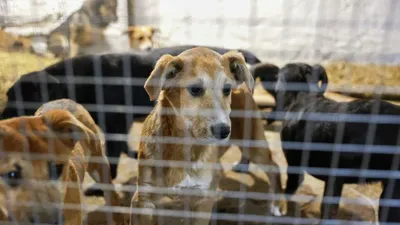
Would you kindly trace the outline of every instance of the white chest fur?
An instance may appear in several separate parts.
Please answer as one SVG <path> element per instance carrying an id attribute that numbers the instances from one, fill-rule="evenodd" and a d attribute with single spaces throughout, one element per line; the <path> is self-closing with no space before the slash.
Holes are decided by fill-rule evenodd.
<path id="1" fill-rule="evenodd" d="M 187 168 L 185 172 L 185 176 L 183 180 L 178 184 L 173 187 L 173 189 L 190 188 L 195 189 L 206 190 L 210 189 L 210 187 L 212 180 L 212 169 L 210 168 L 204 168 L 204 163 L 202 162 L 197 162 L 193 164 L 192 164 L 191 168 Z"/>

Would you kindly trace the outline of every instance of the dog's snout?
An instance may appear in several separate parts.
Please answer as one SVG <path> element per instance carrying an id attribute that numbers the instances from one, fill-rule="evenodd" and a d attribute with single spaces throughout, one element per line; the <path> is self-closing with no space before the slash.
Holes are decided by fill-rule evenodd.
<path id="1" fill-rule="evenodd" d="M 153 50 L 152 49 L 152 48 L 153 47 L 149 46 L 148 47 L 144 49 L 147 51 Z"/>
<path id="2" fill-rule="evenodd" d="M 213 136 L 218 139 L 226 139 L 230 134 L 230 126 L 227 126 L 229 125 L 223 123 L 219 123 L 211 126 L 211 131 Z"/>

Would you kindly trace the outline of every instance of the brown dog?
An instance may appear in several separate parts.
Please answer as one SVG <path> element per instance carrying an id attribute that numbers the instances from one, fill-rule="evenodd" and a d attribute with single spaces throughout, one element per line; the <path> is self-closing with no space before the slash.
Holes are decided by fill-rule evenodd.
<path id="1" fill-rule="evenodd" d="M 165 55 L 159 59 L 153 71 L 145 84 L 145 88 L 149 95 L 151 100 L 158 100 L 157 104 L 150 115 L 146 119 L 143 125 L 142 136 L 145 140 L 140 142 L 139 151 L 138 189 L 132 201 L 132 208 L 146 209 L 147 213 L 131 218 L 131 225 L 137 218 L 140 224 L 153 224 L 152 214 L 156 204 L 165 194 L 152 193 L 151 187 L 170 188 L 177 190 L 188 188 L 204 193 L 210 190 L 216 190 L 219 182 L 220 169 L 211 168 L 210 163 L 217 163 L 221 153 L 212 144 L 227 142 L 231 134 L 231 121 L 230 117 L 232 89 L 237 89 L 243 82 L 249 90 L 253 89 L 254 81 L 252 76 L 248 70 L 243 55 L 234 51 L 221 55 L 207 48 L 198 47 L 185 51 L 176 57 Z M 201 194 L 202 198 L 196 200 L 190 204 L 190 208 L 196 212 L 204 212 L 211 216 L 212 201 Z M 194 224 L 209 224 L 209 217 L 194 219 Z M 175 165 L 171 167 L 158 167 L 164 160 L 168 163 L 172 161 Z M 268 151 L 263 156 L 268 161 Z M 191 165 L 179 165 L 186 161 Z M 182 141 L 185 137 L 188 141 Z"/>
<path id="2" fill-rule="evenodd" d="M 47 44 L 48 46 L 48 50 L 53 53 L 57 57 L 76 57 L 80 52 L 80 48 L 90 46 L 97 44 L 102 44 L 104 41 L 104 31 L 110 23 L 117 21 L 117 0 L 86 0 L 82 7 L 67 18 L 66 21 L 57 27 L 50 33 Z"/>
<path id="3" fill-rule="evenodd" d="M 51 224 L 59 224 L 62 220 L 62 224 L 75 225 L 82 224 L 82 206 L 83 200 L 81 186 L 86 170 L 98 182 L 105 183 L 111 185 L 111 177 L 104 171 L 109 171 L 109 165 L 105 153 L 103 135 L 86 110 L 80 105 L 71 100 L 63 99 L 44 104 L 33 116 L 21 117 L 0 121 L 0 136 L 3 150 L 0 155 L 0 218 L 20 222 L 37 222 Z M 119 200 L 116 193 L 112 191 L 111 196 L 105 195 L 107 202 L 114 206 L 119 206 Z M 65 205 L 63 212 L 59 215 L 57 204 Z M 115 222 L 123 221 L 119 214 L 114 214 Z M 87 161 L 91 157 L 96 157 L 96 162 Z M 73 134 L 80 134 L 79 139 Z M 60 188 L 58 182 L 62 183 Z"/>
<path id="4" fill-rule="evenodd" d="M 124 34 L 128 34 L 130 47 L 132 49 L 143 51 L 149 51 L 155 47 L 155 43 L 154 38 L 155 33 L 159 31 L 159 30 L 153 27 L 149 26 L 130 26 L 126 32 Z"/>

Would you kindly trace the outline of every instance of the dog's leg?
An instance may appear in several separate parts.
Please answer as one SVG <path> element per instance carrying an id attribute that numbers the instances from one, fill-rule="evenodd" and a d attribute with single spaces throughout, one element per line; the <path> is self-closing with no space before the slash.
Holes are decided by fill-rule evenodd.
<path id="1" fill-rule="evenodd" d="M 197 199 L 193 201 L 192 202 L 191 207 L 193 211 L 192 212 L 205 214 L 205 216 L 201 217 L 194 217 L 191 224 L 198 225 L 209 225 L 212 214 L 213 205 L 215 201 L 212 197 L 204 197 L 206 198 Z"/>
<path id="2" fill-rule="evenodd" d="M 288 173 L 288 179 L 287 181 L 285 193 L 288 195 L 288 200 L 293 197 L 293 196 L 300 185 L 302 183 L 304 174 L 294 173 Z M 298 217 L 301 215 L 301 210 L 299 205 L 295 200 L 294 202 L 290 202 L 290 204 L 294 207 L 290 207 L 293 209 L 291 211 L 290 209 L 291 215 L 291 216 Z"/>
<path id="3" fill-rule="evenodd" d="M 343 186 L 342 184 L 343 184 L 338 178 L 336 178 L 332 186 L 329 182 L 325 182 L 325 184 L 323 198 L 325 201 L 325 197 L 330 196 L 335 197 L 341 197 L 342 190 Z M 335 203 L 322 203 L 321 206 L 321 218 L 324 219 L 328 219 L 335 218 L 338 212 L 340 202 Z M 331 185 L 333 189 L 333 194 L 329 195 L 329 189 Z"/>
<path id="4" fill-rule="evenodd" d="M 399 222 L 400 220 L 400 208 L 399 206 L 395 206 L 391 207 L 383 206 L 380 203 L 379 208 L 379 221 L 382 222 Z M 384 185 L 384 191 L 381 196 L 380 200 L 393 200 L 400 201 L 400 180 L 398 180 L 389 185 Z"/>
<path id="5" fill-rule="evenodd" d="M 155 204 L 152 202 L 151 193 L 140 191 L 147 187 L 153 187 L 153 182 L 152 177 L 153 171 L 153 167 L 145 166 L 139 164 L 138 169 L 138 184 L 137 191 L 135 194 L 135 198 L 137 199 L 137 203 L 136 204 L 138 209 L 142 210 L 146 210 L 142 213 L 144 214 L 139 214 L 137 217 L 138 225 L 148 225 L 153 224 L 153 211 L 155 208 Z M 135 224 L 131 219 L 131 224 Z"/>
<path id="6" fill-rule="evenodd" d="M 231 116 L 232 126 L 232 132 L 231 139 L 236 140 L 242 140 L 251 141 L 249 148 L 242 148 L 242 153 L 245 157 L 249 157 L 250 161 L 268 170 L 266 172 L 270 182 L 270 193 L 283 193 L 283 187 L 281 183 L 280 170 L 279 166 L 272 160 L 272 155 L 264 134 L 264 127 L 258 107 L 253 98 L 250 92 L 243 90 L 232 92 L 232 102 L 231 106 L 232 110 L 244 110 L 244 116 L 242 117 Z M 279 216 L 282 212 L 279 212 L 279 206 L 275 205 L 274 201 L 270 201 L 273 203 L 269 206 L 272 214 Z M 246 112 L 249 112 L 249 118 L 246 118 Z"/>
<path id="7" fill-rule="evenodd" d="M 103 184 L 107 184 L 114 189 L 110 192 L 111 191 L 103 191 L 105 200 L 107 205 L 115 206 L 116 207 L 120 206 L 120 202 L 119 197 L 114 188 L 110 174 L 110 165 L 107 157 L 105 154 L 104 148 L 100 142 L 96 141 L 97 144 L 92 145 L 91 151 L 91 155 L 103 161 L 99 163 L 89 162 L 88 167 L 88 172 L 96 182 Z M 113 220 L 118 224 L 123 223 L 123 215 L 120 213 L 113 213 Z"/>
<path id="8" fill-rule="evenodd" d="M 68 208 L 63 209 L 64 215 L 64 225 L 82 225 L 82 205 L 83 199 L 81 193 L 81 181 L 77 170 L 71 162 L 68 166 L 68 170 L 67 172 L 66 179 L 64 179 L 64 182 L 67 182 L 67 186 L 64 198 L 64 206 Z"/>
<path id="9" fill-rule="evenodd" d="M 72 57 L 70 58 L 77 56 L 79 50 L 79 46 L 76 42 L 77 36 L 77 26 L 70 24 L 69 27 L 69 31 L 68 40 L 69 44 L 68 53 L 68 57 Z"/>

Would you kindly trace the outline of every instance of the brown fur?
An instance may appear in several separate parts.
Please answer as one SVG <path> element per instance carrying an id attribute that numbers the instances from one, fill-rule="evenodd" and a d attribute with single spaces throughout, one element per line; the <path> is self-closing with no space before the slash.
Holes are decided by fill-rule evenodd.
<path id="1" fill-rule="evenodd" d="M 82 212 L 80 208 L 83 202 L 81 184 L 84 178 L 85 171 L 88 171 L 97 182 L 112 184 L 110 176 L 103 173 L 103 166 L 109 167 L 107 159 L 105 155 L 103 135 L 85 109 L 71 100 L 63 99 L 44 104 L 33 116 L 21 117 L 0 121 L 0 128 L 3 147 L 7 154 L 0 156 L 0 174 L 4 175 L 21 166 L 22 178 L 21 186 L 13 187 L 7 184 L 6 180 L 0 179 L 0 205 L 7 217 L 11 215 L 16 220 L 21 222 L 32 219 L 36 214 L 35 210 L 41 212 L 39 220 L 42 223 L 55 223 L 57 218 L 57 209 L 47 204 L 52 203 L 58 204 L 62 203 L 79 208 L 67 208 L 63 209 L 64 224 L 73 225 L 82 224 Z M 63 184 L 61 189 L 55 184 L 43 186 L 46 181 L 50 181 L 48 163 L 52 161 L 55 163 L 64 165 L 60 179 L 64 182 L 71 182 L 70 185 Z M 112 192 L 110 197 L 112 206 L 119 206 L 119 200 L 116 193 Z M 104 160 L 103 163 L 86 162 L 90 155 Z M 59 158 L 38 158 L 30 159 L 29 155 L 33 157 L 43 153 L 42 157 L 53 155 Z M 75 131 L 84 137 L 78 140 L 71 135 Z M 30 201 L 36 205 L 32 208 L 17 203 L 26 203 Z M 119 214 L 114 214 L 115 221 L 123 221 Z M 20 153 L 30 153 L 26 155 Z"/>
<path id="2" fill-rule="evenodd" d="M 132 208 L 155 209 L 155 205 L 163 195 L 141 192 L 139 187 L 173 187 L 182 182 L 186 176 L 198 178 L 200 183 L 211 176 L 211 180 L 208 187 L 193 188 L 204 191 L 217 189 L 221 170 L 206 167 L 201 168 L 165 167 L 159 169 L 155 166 L 140 164 L 144 161 L 150 163 L 159 160 L 198 163 L 216 163 L 226 146 L 216 149 L 211 145 L 198 144 L 159 143 L 156 138 L 182 138 L 186 137 L 197 139 L 210 139 L 212 135 L 209 128 L 215 121 L 218 114 L 205 115 L 197 113 L 202 110 L 217 110 L 216 105 L 220 107 L 228 118 L 231 106 L 231 97 L 236 94 L 221 97 L 214 93 L 222 92 L 221 75 L 225 78 L 224 84 L 231 83 L 234 90 L 244 82 L 249 90 L 253 89 L 254 81 L 246 66 L 243 56 L 237 52 L 229 52 L 222 55 L 205 48 L 193 48 L 177 56 L 165 55 L 158 61 L 153 71 L 145 84 L 145 88 L 152 100 L 158 99 L 158 102 L 151 114 L 147 117 L 143 125 L 141 137 L 147 139 L 140 142 L 139 149 L 138 189 L 132 201 Z M 193 198 L 192 209 L 197 212 L 211 212 L 212 202 L 209 197 L 199 196 L 203 198 Z M 189 94 L 187 87 L 193 84 L 197 84 L 201 79 L 205 85 L 204 80 L 211 80 L 210 87 L 205 87 L 203 96 L 194 97 Z M 153 216 L 140 214 L 137 218 L 132 216 L 131 225 L 136 218 L 142 224 L 153 224 Z M 194 224 L 208 224 L 209 219 L 194 219 Z M 196 115 L 183 115 L 180 109 L 188 109 Z M 233 132 L 232 137 L 241 137 L 244 135 Z M 261 157 L 269 159 L 267 150 Z M 265 140 L 259 136 L 252 134 L 256 139 Z M 235 104 L 234 105 L 243 110 L 244 106 Z M 229 118 L 227 123 L 231 124 Z M 173 113 L 168 112 L 172 109 Z"/>
<path id="3" fill-rule="evenodd" d="M 117 6 L 117 0 L 87 0 L 80 9 L 67 18 L 67 20 L 51 32 L 48 39 L 48 49 L 57 57 L 74 57 L 79 54 L 80 48 L 97 44 L 101 44 L 104 40 L 104 36 L 103 32 L 111 22 L 117 21 L 117 14 L 116 10 Z"/>
<path id="4" fill-rule="evenodd" d="M 150 26 L 130 26 L 124 34 L 128 34 L 129 40 L 130 48 L 137 50 L 146 51 L 150 50 L 155 47 L 154 36 L 157 31 L 158 33 L 158 29 L 155 28 Z"/>
<path id="5" fill-rule="evenodd" d="M 32 50 L 32 42 L 30 38 L 14 35 L 7 32 L 0 28 L 0 49 L 6 51 L 16 51 L 31 52 Z"/>

